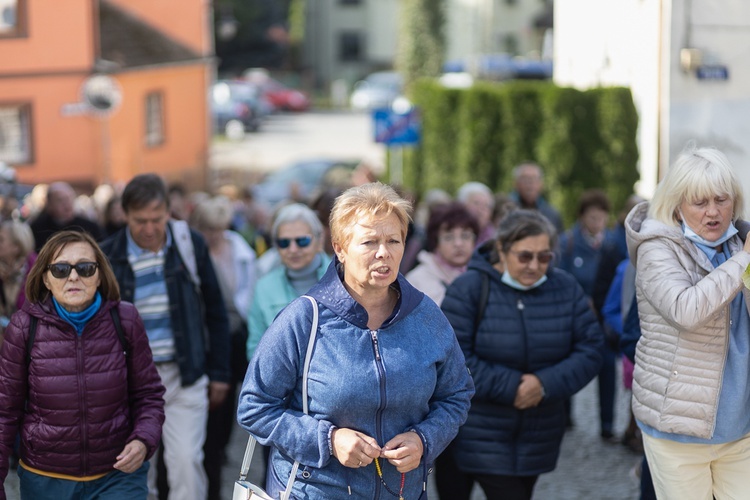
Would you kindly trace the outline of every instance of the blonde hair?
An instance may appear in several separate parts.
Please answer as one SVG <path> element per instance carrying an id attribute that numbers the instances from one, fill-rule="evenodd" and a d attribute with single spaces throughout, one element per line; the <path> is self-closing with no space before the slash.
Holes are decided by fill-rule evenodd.
<path id="1" fill-rule="evenodd" d="M 717 149 L 708 147 L 698 148 L 690 143 L 684 151 L 680 154 L 657 187 L 649 208 L 649 216 L 665 224 L 676 226 L 680 224 L 679 207 L 684 201 L 689 203 L 705 199 L 711 199 L 719 195 L 726 195 L 733 200 L 733 211 L 732 220 L 742 217 L 744 202 L 741 186 L 734 170 L 726 155 Z"/>
<path id="2" fill-rule="evenodd" d="M 35 245 L 35 239 L 32 231 L 29 225 L 24 222 L 16 220 L 7 220 L 0 223 L 0 227 L 7 228 L 10 236 L 14 244 L 18 246 L 19 250 L 19 257 L 26 257 L 34 251 Z"/>
<path id="3" fill-rule="evenodd" d="M 330 215 L 330 225 L 331 239 L 334 244 L 345 246 L 349 243 L 352 236 L 350 229 L 356 223 L 363 220 L 369 220 L 375 217 L 388 217 L 392 214 L 396 215 L 401 226 L 401 237 L 405 239 L 411 217 L 410 213 L 412 209 L 411 203 L 399 196 L 393 188 L 379 182 L 374 182 L 350 188 L 337 197 Z"/>
<path id="4" fill-rule="evenodd" d="M 224 196 L 220 195 L 211 198 L 207 198 L 203 200 L 196 206 L 191 214 L 190 219 L 191 225 L 199 230 L 214 229 L 229 229 L 233 215 L 233 208 L 229 199 Z"/>

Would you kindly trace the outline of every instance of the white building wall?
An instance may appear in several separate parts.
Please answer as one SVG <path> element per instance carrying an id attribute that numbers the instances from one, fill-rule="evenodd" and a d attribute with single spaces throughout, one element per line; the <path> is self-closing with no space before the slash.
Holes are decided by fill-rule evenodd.
<path id="1" fill-rule="evenodd" d="M 554 79 L 558 84 L 586 88 L 599 85 L 623 85 L 631 87 L 639 114 L 638 144 L 640 153 L 641 180 L 637 187 L 639 194 L 651 196 L 658 180 L 689 140 L 695 140 L 698 145 L 716 146 L 726 152 L 736 169 L 746 192 L 750 196 L 750 92 L 750 12 L 750 2 L 741 0 L 555 0 L 554 52 L 555 56 Z M 683 48 L 699 49 L 704 64 L 720 65 L 728 68 L 729 80 L 700 80 L 694 71 L 686 71 L 681 67 L 680 54 Z"/>
<path id="2" fill-rule="evenodd" d="M 486 10 L 481 7 L 487 4 L 487 0 L 448 0 L 445 5 L 446 11 L 446 23 L 445 27 L 446 45 L 446 61 L 462 60 L 468 56 L 472 56 L 481 52 L 482 48 L 483 27 L 482 18 Z"/>
<path id="3" fill-rule="evenodd" d="M 554 81 L 558 84 L 584 89 L 599 86 L 630 86 L 639 116 L 637 138 L 640 156 L 639 167 L 642 179 L 635 188 L 642 195 L 649 196 L 653 193 L 658 173 L 659 99 L 660 89 L 659 72 L 660 4 L 659 0 L 556 0 L 554 18 Z"/>
<path id="4" fill-rule="evenodd" d="M 724 151 L 732 162 L 742 182 L 747 199 L 750 193 L 750 83 L 750 2 L 739 0 L 715 0 L 702 2 L 681 0 L 673 2 L 672 29 L 670 38 L 672 59 L 668 68 L 672 78 L 670 84 L 669 134 L 665 139 L 665 151 L 669 152 L 670 163 L 689 140 L 694 139 L 698 145 L 715 146 Z M 726 66 L 729 80 L 699 80 L 693 72 L 684 72 L 679 63 L 679 50 L 687 46 L 701 50 L 703 64 Z"/>

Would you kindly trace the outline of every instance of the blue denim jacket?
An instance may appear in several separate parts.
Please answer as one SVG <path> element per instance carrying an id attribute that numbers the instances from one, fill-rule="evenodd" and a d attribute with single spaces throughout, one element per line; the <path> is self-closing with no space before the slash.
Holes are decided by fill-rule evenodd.
<path id="1" fill-rule="evenodd" d="M 392 499 L 378 478 L 374 464 L 357 469 L 343 467 L 330 453 L 330 433 L 336 427 L 352 428 L 375 438 L 381 446 L 396 435 L 414 429 L 422 439 L 424 450 L 421 466 L 406 474 L 404 497 L 411 499 L 424 498 L 427 475 L 436 457 L 451 441 L 466 418 L 474 388 L 460 348 L 450 325 L 435 303 L 414 288 L 400 274 L 396 284 L 402 294 L 393 314 L 377 332 L 367 329 L 367 313 L 345 290 L 334 259 L 321 281 L 307 293 L 318 301 L 320 322 L 308 378 L 309 416 L 301 412 L 301 371 L 312 324 L 312 306 L 305 298 L 296 299 L 280 313 L 261 340 L 250 364 L 240 396 L 237 421 L 264 445 L 273 445 L 269 484 L 285 485 L 294 460 L 301 461 L 292 494 L 294 498 L 323 499 L 341 498 Z M 400 473 L 386 460 L 381 460 L 385 483 L 395 492 L 400 488 Z"/>

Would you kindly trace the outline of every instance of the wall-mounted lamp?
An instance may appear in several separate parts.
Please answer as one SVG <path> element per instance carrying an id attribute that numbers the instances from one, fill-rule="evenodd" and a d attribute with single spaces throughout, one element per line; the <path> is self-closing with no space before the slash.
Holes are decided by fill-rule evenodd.
<path id="1" fill-rule="evenodd" d="M 698 67 L 701 66 L 703 58 L 703 54 L 700 49 L 690 48 L 684 48 L 680 50 L 680 64 L 683 71 L 688 72 L 696 71 Z"/>

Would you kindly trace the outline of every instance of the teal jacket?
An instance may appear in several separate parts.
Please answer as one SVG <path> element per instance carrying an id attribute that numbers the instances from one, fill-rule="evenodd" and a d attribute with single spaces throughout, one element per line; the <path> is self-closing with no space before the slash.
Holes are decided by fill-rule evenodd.
<path id="1" fill-rule="evenodd" d="M 300 296 L 287 278 L 285 266 L 280 265 L 261 278 L 256 282 L 254 296 L 248 319 L 248 338 L 246 346 L 247 359 L 250 360 L 262 336 L 271 324 L 280 311 L 295 299 Z M 331 260 L 326 254 L 322 253 L 321 263 L 317 271 L 318 279 L 322 278 Z"/>

